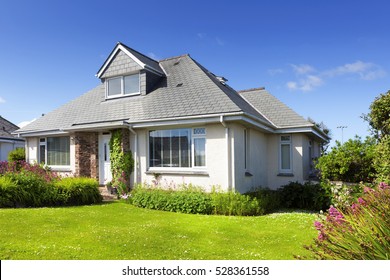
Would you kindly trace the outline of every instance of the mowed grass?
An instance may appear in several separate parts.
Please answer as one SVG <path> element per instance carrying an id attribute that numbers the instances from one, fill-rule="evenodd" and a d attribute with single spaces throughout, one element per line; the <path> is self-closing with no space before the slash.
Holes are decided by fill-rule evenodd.
<path id="1" fill-rule="evenodd" d="M 71 260 L 75 259 L 90 260 L 129 260 L 133 259 L 166 260 L 178 259 L 207 260 L 293 259 L 295 255 L 308 255 L 307 251 L 303 248 L 303 244 L 309 244 L 316 235 L 313 225 L 316 215 L 306 213 L 280 213 L 256 217 L 238 217 L 195 215 L 157 211 L 138 208 L 120 202 L 89 206 L 54 208 L 12 209 L 0 209 L 0 259 L 43 259 L 47 260 L 56 259 Z"/>

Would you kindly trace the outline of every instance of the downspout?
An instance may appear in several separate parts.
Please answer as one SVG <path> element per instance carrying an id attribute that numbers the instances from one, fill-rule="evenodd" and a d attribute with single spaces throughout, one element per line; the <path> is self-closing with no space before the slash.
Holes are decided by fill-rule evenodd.
<path id="1" fill-rule="evenodd" d="M 129 124 L 128 127 L 129 131 L 133 134 L 135 139 L 134 144 L 134 163 L 134 185 L 137 184 L 138 178 L 138 162 L 137 158 L 138 144 L 138 136 L 137 134 Z"/>
<path id="2" fill-rule="evenodd" d="M 222 115 L 220 115 L 220 122 L 225 129 L 225 135 L 227 158 L 226 168 L 227 174 L 227 186 L 228 190 L 232 189 L 232 180 L 233 176 L 232 172 L 231 167 L 232 164 L 230 160 L 231 158 L 230 153 L 231 153 L 230 149 L 229 140 L 229 128 L 224 120 L 224 116 Z"/>

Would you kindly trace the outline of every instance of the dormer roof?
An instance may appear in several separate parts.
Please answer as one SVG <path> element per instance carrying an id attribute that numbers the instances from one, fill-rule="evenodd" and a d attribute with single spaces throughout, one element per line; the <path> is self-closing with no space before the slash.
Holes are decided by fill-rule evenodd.
<path id="1" fill-rule="evenodd" d="M 151 58 L 143 54 L 142 54 L 120 42 L 118 42 L 104 63 L 99 70 L 96 75 L 98 78 L 102 78 L 103 75 L 113 61 L 117 55 L 121 51 L 125 54 L 132 60 L 142 69 L 152 72 L 160 76 L 164 76 L 165 75 L 163 70 L 160 66 L 158 62 Z"/>

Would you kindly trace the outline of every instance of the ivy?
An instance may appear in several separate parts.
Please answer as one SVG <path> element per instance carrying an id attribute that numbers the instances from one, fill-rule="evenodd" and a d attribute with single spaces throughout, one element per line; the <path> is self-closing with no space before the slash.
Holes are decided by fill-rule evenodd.
<path id="1" fill-rule="evenodd" d="M 116 187 L 119 195 L 123 195 L 129 191 L 129 182 L 130 176 L 133 171 L 134 167 L 134 162 L 133 157 L 131 151 L 124 151 L 122 143 L 123 136 L 121 128 L 113 131 L 109 144 L 110 150 L 110 155 L 112 178 L 112 186 Z"/>

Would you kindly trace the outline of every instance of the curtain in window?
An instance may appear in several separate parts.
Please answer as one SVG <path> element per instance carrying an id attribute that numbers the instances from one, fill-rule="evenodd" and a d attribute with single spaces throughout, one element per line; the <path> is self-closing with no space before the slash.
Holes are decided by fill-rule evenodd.
<path id="1" fill-rule="evenodd" d="M 48 137 L 47 140 L 47 164 L 50 165 L 57 165 L 59 166 L 64 165 L 70 165 L 70 137 Z"/>
<path id="2" fill-rule="evenodd" d="M 283 170 L 287 170 L 291 169 L 291 163 L 290 159 L 291 155 L 290 152 L 290 144 L 281 144 L 281 169 Z"/>

